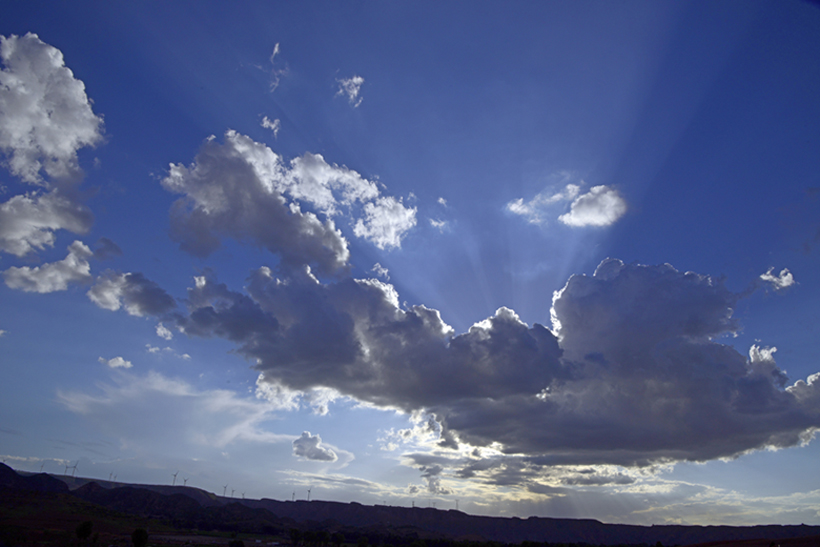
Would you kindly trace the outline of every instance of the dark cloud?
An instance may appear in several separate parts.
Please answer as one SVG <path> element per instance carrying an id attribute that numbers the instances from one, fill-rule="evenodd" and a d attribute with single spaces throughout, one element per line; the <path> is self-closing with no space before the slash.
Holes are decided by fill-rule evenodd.
<path id="1" fill-rule="evenodd" d="M 308 264 L 322 274 L 329 274 L 348 267 L 349 254 L 347 242 L 331 218 L 359 203 L 363 215 L 353 225 L 354 233 L 382 248 L 399 247 L 404 234 L 415 225 L 416 209 L 405 207 L 400 199 L 380 195 L 378 185 L 346 167 L 328 164 L 321 155 L 307 153 L 286 164 L 281 157 L 265 145 L 233 131 L 228 131 L 222 144 L 211 138 L 206 140 L 192 165 L 172 164 L 162 184 L 168 191 L 185 195 L 171 208 L 171 234 L 184 250 L 198 256 L 207 256 L 219 247 L 224 237 L 251 242 L 279 255 L 284 265 L 292 269 Z M 326 217 L 322 221 L 316 213 Z"/>
<path id="2" fill-rule="evenodd" d="M 319 435 L 312 435 L 305 430 L 299 438 L 293 441 L 293 455 L 305 459 L 317 461 L 333 462 L 338 459 L 336 454 L 333 450 L 322 445 L 321 438 Z"/>
<path id="3" fill-rule="evenodd" d="M 107 260 L 123 254 L 122 251 L 118 245 L 108 238 L 102 237 L 97 241 L 97 247 L 94 251 L 94 258 L 98 260 Z"/>
<path id="4" fill-rule="evenodd" d="M 774 348 L 753 346 L 747 357 L 717 340 L 738 330 L 731 313 L 741 295 L 730 292 L 718 278 L 676 271 L 672 266 L 627 265 L 607 259 L 592 276 L 574 275 L 554 298 L 552 312 L 554 332 L 538 324 L 528 326 L 506 307 L 457 336 L 436 311 L 422 306 L 402 307 L 392 286 L 374 279 L 321 283 L 305 269 L 277 277 L 266 267 L 252 273 L 244 295 L 203 276 L 189 292 L 189 315 L 177 318 L 180 326 L 190 333 L 233 339 L 269 383 L 297 391 L 329 387 L 344 395 L 381 406 L 428 412 L 440 425 L 440 446 L 453 448 L 464 442 L 477 447 L 495 447 L 507 455 L 527 457 L 526 463 L 509 464 L 493 480 L 520 480 L 523 474 L 554 465 L 607 463 L 628 466 L 680 460 L 709 460 L 767 447 L 788 447 L 805 441 L 820 423 L 820 374 L 787 388 L 787 378 L 773 360 Z M 431 478 L 440 474 L 433 463 L 419 463 Z M 459 472 L 467 476 L 480 470 L 470 464 Z"/>
<path id="5" fill-rule="evenodd" d="M 176 305 L 174 299 L 169 295 L 156 283 L 146 278 L 140 273 L 122 273 L 109 270 L 103 273 L 88 292 L 88 297 L 97 305 L 102 308 L 115 311 L 123 307 L 129 314 L 137 316 L 161 316 L 171 311 Z"/>

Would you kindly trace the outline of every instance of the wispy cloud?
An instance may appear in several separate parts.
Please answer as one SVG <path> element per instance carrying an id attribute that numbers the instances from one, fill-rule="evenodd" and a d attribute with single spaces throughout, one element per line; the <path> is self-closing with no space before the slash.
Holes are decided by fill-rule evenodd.
<path id="1" fill-rule="evenodd" d="M 349 103 L 355 108 L 361 104 L 363 99 L 360 95 L 361 88 L 365 81 L 363 77 L 355 75 L 350 78 L 338 79 L 336 80 L 338 84 L 339 88 L 336 94 L 337 96 L 341 95 L 346 97 Z"/>

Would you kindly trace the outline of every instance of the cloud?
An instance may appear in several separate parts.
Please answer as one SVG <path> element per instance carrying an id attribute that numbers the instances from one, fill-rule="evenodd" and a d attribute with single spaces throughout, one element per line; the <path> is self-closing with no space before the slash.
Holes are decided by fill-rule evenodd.
<path id="1" fill-rule="evenodd" d="M 124 307 L 129 315 L 142 316 L 148 315 L 160 316 L 172 310 L 176 305 L 175 300 L 153 281 L 147 279 L 140 273 L 122 273 L 109 270 L 98 277 L 95 283 L 87 293 L 88 298 L 101 308 L 114 311 Z"/>
<path id="2" fill-rule="evenodd" d="M 212 138 L 205 142 L 192 165 L 171 164 L 168 176 L 161 182 L 166 190 L 184 195 L 171 209 L 171 233 L 184 250 L 198 256 L 207 256 L 220 246 L 220 238 L 229 237 L 257 244 L 280 256 L 285 267 L 297 268 L 307 263 L 323 274 L 346 268 L 349 257 L 347 241 L 336 227 L 332 218 L 344 211 L 352 212 L 353 205 L 363 206 L 365 217 L 356 223 L 354 232 L 382 248 L 399 245 L 402 237 L 415 223 L 415 209 L 406 208 L 395 197 L 381 197 L 377 186 L 349 168 L 328 164 L 321 155 L 307 153 L 286 165 L 282 158 L 265 145 L 229 130 L 222 145 Z M 303 211 L 303 207 L 312 208 L 327 218 L 323 221 L 312 211 Z"/>
<path id="3" fill-rule="evenodd" d="M 278 138 L 278 133 L 280 129 L 281 124 L 279 118 L 272 121 L 266 116 L 262 120 L 261 127 L 269 129 L 273 132 L 275 138 Z"/>
<path id="4" fill-rule="evenodd" d="M 280 44 L 276 43 L 269 59 L 272 68 L 270 70 L 271 77 L 270 92 L 274 92 L 280 83 L 282 77 L 288 74 L 288 67 L 278 68 L 277 56 L 280 54 Z"/>
<path id="5" fill-rule="evenodd" d="M 83 82 L 75 78 L 71 70 L 65 66 L 62 53 L 57 49 L 41 41 L 36 34 L 29 33 L 22 37 L 14 35 L 0 38 L 0 54 L 4 67 L 0 72 L 0 147 L 8 156 L 10 172 L 29 183 L 42 184 L 41 170 L 56 179 L 75 179 L 81 174 L 77 162 L 77 152 L 80 148 L 98 143 L 102 138 L 102 119 L 93 113 Z"/>
<path id="6" fill-rule="evenodd" d="M 380 263 L 376 263 L 371 270 L 373 272 L 378 276 L 388 281 L 390 278 L 389 274 L 389 270 L 381 265 Z"/>
<path id="7" fill-rule="evenodd" d="M 126 369 L 132 368 L 132 363 L 119 356 L 118 356 L 108 360 L 102 357 L 97 360 L 102 364 L 106 365 L 113 369 L 119 368 Z"/>
<path id="8" fill-rule="evenodd" d="M 760 279 L 768 283 L 777 291 L 785 289 L 795 284 L 796 282 L 788 269 L 782 269 L 779 275 L 773 275 L 774 268 L 772 267 L 765 273 L 760 275 Z"/>
<path id="9" fill-rule="evenodd" d="M 318 434 L 314 436 L 306 431 L 302 433 L 301 437 L 293 441 L 293 455 L 300 458 L 308 460 L 330 462 L 335 462 L 338 458 L 336 454 L 332 449 L 322 446 L 321 438 Z"/>
<path id="10" fill-rule="evenodd" d="M 369 240 L 381 249 L 400 247 L 402 238 L 410 229 L 416 225 L 416 208 L 408 208 L 404 207 L 401 200 L 389 196 L 379 198 L 374 202 L 369 202 L 364 205 L 365 219 L 359 219 L 354 227 L 354 234 Z"/>
<path id="11" fill-rule="evenodd" d="M 570 212 L 559 216 L 559 220 L 567 225 L 576 227 L 593 226 L 610 226 L 625 214 L 627 208 L 626 203 L 620 195 L 612 188 L 602 185 L 592 187 L 586 194 L 580 195 L 572 202 Z"/>
<path id="12" fill-rule="evenodd" d="M 97 247 L 94 252 L 94 258 L 98 260 L 106 260 L 122 255 L 122 251 L 118 245 L 108 238 L 102 237 L 97 241 Z"/>
<path id="13" fill-rule="evenodd" d="M 511 310 L 501 307 L 494 315 L 473 325 L 466 333 L 456 335 L 435 310 L 421 306 L 401 307 L 394 287 L 375 279 L 344 279 L 325 285 L 304 270 L 275 275 L 269 268 L 261 268 L 250 275 L 244 295 L 204 275 L 189 289 L 187 314 L 176 316 L 177 325 L 190 335 L 223 337 L 232 340 L 261 373 L 259 385 L 269 384 L 286 393 L 329 387 L 344 396 L 381 407 L 426 412 L 440 424 L 439 446 L 491 448 L 500 454 L 525 457 L 530 468 L 572 463 L 644 466 L 659 462 L 727 458 L 755 449 L 789 447 L 806 441 L 820 424 L 817 378 L 788 387 L 786 378 L 773 359 L 775 348 L 752 347 L 748 358 L 718 340 L 739 330 L 731 313 L 741 296 L 728 290 L 719 279 L 662 266 L 626 265 L 616 260 L 605 260 L 592 276 L 574 275 L 553 298 L 552 328 L 526 324 Z"/>
<path id="14" fill-rule="evenodd" d="M 166 376 L 152 371 L 144 375 L 137 375 L 123 369 L 108 383 L 97 384 L 98 394 L 59 390 L 56 399 L 70 411 L 84 417 L 105 433 L 119 440 L 122 450 L 131 453 L 161 453 L 167 455 L 177 452 L 182 457 L 189 457 L 192 450 L 202 455 L 204 449 L 221 450 L 235 443 L 269 444 L 291 442 L 295 436 L 275 433 L 265 428 L 265 424 L 271 422 L 273 407 L 267 403 L 238 396 L 236 392 L 222 389 L 199 389 L 183 380 Z"/>
<path id="15" fill-rule="evenodd" d="M 339 85 L 339 88 L 336 95 L 346 96 L 350 104 L 355 108 L 361 104 L 363 98 L 359 96 L 361 87 L 364 83 L 364 78 L 355 74 L 353 77 L 345 79 L 338 79 L 336 80 Z"/>
<path id="16" fill-rule="evenodd" d="M 180 354 L 176 352 L 173 348 L 168 347 L 162 348 L 154 346 L 150 344 L 146 344 L 146 351 L 151 354 L 154 355 L 170 354 L 174 357 L 187 361 L 191 360 L 191 356 L 188 354 Z"/>
<path id="17" fill-rule="evenodd" d="M 168 329 L 160 322 L 156 327 L 156 332 L 157 336 L 166 340 L 171 340 L 173 337 L 173 333 Z"/>
<path id="18" fill-rule="evenodd" d="M 571 183 L 566 185 L 562 191 L 556 193 L 546 190 L 538 194 L 531 200 L 527 202 L 522 198 L 509 202 L 505 207 L 507 211 L 525 218 L 529 223 L 536 224 L 542 224 L 546 223 L 549 210 L 549 206 L 560 202 L 573 200 L 578 194 L 581 188 L 576 184 Z"/>
<path id="19" fill-rule="evenodd" d="M 64 195 L 58 189 L 48 193 L 36 192 L 15 196 L 0 205 L 0 250 L 21 257 L 35 250 L 53 246 L 55 239 L 54 230 L 65 229 L 78 234 L 86 234 L 93 223 L 93 216 L 88 208 Z"/>
<path id="20" fill-rule="evenodd" d="M 11 267 L 3 272 L 5 283 L 11 288 L 28 292 L 47 293 L 66 290 L 70 283 L 85 283 L 91 281 L 90 268 L 88 260 L 93 254 L 89 248 L 80 241 L 74 241 L 68 248 L 69 253 L 63 260 L 36 267 Z"/>

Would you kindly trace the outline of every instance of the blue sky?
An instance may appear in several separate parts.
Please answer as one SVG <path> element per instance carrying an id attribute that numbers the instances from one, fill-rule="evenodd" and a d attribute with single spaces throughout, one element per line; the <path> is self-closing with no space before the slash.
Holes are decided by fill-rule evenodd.
<path id="1" fill-rule="evenodd" d="M 82 476 L 164 484 L 174 480 L 234 496 L 333 500 L 455 508 L 475 514 L 596 518 L 607 522 L 717 524 L 820 523 L 817 430 L 820 424 L 820 369 L 817 362 L 820 222 L 820 10 L 810 2 L 479 2 L 338 2 L 4 3 L 0 82 L 0 349 L 0 456 L 17 469 L 62 473 L 74 463 Z"/>

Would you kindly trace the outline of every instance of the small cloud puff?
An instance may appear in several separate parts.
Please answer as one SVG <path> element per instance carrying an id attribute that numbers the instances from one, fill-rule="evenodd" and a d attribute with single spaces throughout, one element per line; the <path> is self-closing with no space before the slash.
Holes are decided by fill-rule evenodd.
<path id="1" fill-rule="evenodd" d="M 359 96 L 361 87 L 364 82 L 364 78 L 360 76 L 356 75 L 346 79 L 337 79 L 337 83 L 339 84 L 339 88 L 336 94 L 346 96 L 350 104 L 355 108 L 359 106 L 362 101 L 362 97 Z"/>
<path id="2" fill-rule="evenodd" d="M 118 356 L 108 360 L 102 357 L 97 360 L 101 363 L 113 369 L 117 368 L 121 368 L 126 369 L 132 368 L 132 363 L 119 356 Z"/>
<path id="3" fill-rule="evenodd" d="M 156 327 L 156 332 L 157 336 L 166 340 L 171 340 L 173 337 L 173 333 L 160 322 Z"/>
<path id="4" fill-rule="evenodd" d="M 281 125 L 280 119 L 276 119 L 272 121 L 266 116 L 262 119 L 261 127 L 269 129 L 273 132 L 275 138 L 277 138 Z"/>
<path id="5" fill-rule="evenodd" d="M 797 283 L 789 270 L 784 268 L 779 275 L 773 275 L 774 268 L 772 267 L 765 273 L 759 276 L 761 280 L 770 284 L 777 291 L 785 289 Z"/>
<path id="6" fill-rule="evenodd" d="M 624 215 L 627 209 L 626 203 L 615 189 L 602 185 L 592 187 L 588 193 L 578 196 L 572 203 L 570 212 L 559 216 L 559 220 L 566 225 L 578 227 L 591 226 L 610 226 Z"/>
<path id="7" fill-rule="evenodd" d="M 303 459 L 317 461 L 333 462 L 338 459 L 337 455 L 332 449 L 322 446 L 321 438 L 318 434 L 314 436 L 307 431 L 302 433 L 301 437 L 293 441 L 293 455 Z"/>
<path id="8" fill-rule="evenodd" d="M 371 270 L 373 272 L 378 276 L 384 279 L 389 281 L 390 277 L 389 274 L 389 270 L 381 265 L 380 263 L 376 263 Z"/>

